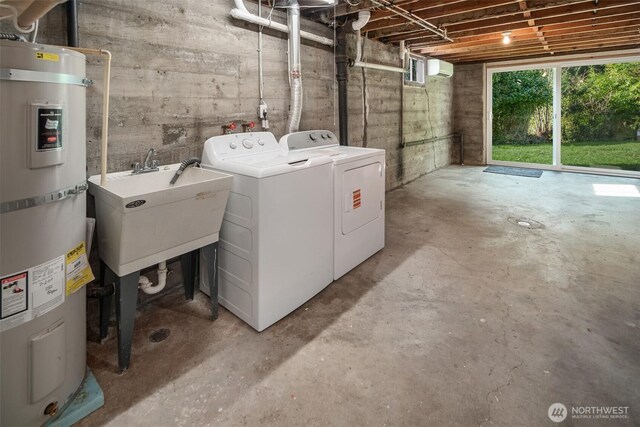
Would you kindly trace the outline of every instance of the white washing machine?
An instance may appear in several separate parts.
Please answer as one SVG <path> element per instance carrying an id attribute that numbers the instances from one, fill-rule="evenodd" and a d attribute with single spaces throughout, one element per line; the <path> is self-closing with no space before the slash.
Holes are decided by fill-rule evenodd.
<path id="1" fill-rule="evenodd" d="M 291 155 L 329 156 L 333 162 L 334 210 L 334 279 L 338 279 L 384 247 L 385 217 L 385 150 L 345 146 L 338 145 L 338 140 L 332 132 L 323 130 L 298 132 L 286 135 L 280 139 L 280 145 L 286 148 Z"/>
<path id="2" fill-rule="evenodd" d="M 333 215 L 332 160 L 326 156 L 308 156 L 304 153 L 287 153 L 270 132 L 256 132 L 216 136 L 205 141 L 201 166 L 233 174 L 234 178 L 220 233 L 219 256 L 219 303 L 260 332 L 293 311 L 330 284 L 333 278 Z M 201 290 L 208 294 L 208 288 L 201 279 Z"/>

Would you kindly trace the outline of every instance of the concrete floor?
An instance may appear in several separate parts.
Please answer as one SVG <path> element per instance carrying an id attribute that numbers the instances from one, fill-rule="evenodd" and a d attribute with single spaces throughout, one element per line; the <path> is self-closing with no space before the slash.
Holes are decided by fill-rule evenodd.
<path id="1" fill-rule="evenodd" d="M 547 172 L 539 179 L 482 173 L 483 168 L 453 166 L 427 175 L 387 195 L 387 247 L 283 320 L 259 334 L 222 308 L 217 322 L 208 321 L 207 298 L 201 293 L 192 303 L 183 300 L 179 290 L 138 310 L 131 370 L 118 375 L 114 329 L 105 344 L 88 344 L 88 363 L 104 390 L 106 405 L 84 421 L 81 425 L 322 425 L 553 425 L 546 415 L 549 404 L 631 407 L 629 420 L 567 421 L 562 425 L 640 425 L 640 198 L 594 196 L 593 183 L 639 185 L 639 180 Z M 161 343 L 151 343 L 147 337 L 157 328 L 170 328 L 171 336 Z M 524 218 L 539 222 L 540 228 L 522 228 L 513 220 Z"/>

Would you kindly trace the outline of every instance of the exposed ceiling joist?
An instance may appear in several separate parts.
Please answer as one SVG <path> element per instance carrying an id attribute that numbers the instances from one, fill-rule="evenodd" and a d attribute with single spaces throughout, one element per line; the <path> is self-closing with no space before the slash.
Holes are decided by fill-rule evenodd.
<path id="1" fill-rule="evenodd" d="M 394 44 L 404 41 L 411 51 L 456 62 L 473 62 L 502 60 L 514 57 L 540 57 L 586 51 L 636 48 L 640 42 L 640 0 L 369 0 L 371 19 L 363 30 L 367 37 Z M 366 7 L 363 0 L 349 0 L 350 6 L 342 0 L 337 13 L 353 13 Z M 415 22 L 420 19 L 425 20 L 433 27 L 445 33 L 454 42 L 446 41 L 432 32 L 433 28 L 425 29 Z M 502 43 L 504 32 L 510 32 L 511 43 L 506 45 Z M 405 13 L 401 15 L 391 9 L 400 7 Z"/>

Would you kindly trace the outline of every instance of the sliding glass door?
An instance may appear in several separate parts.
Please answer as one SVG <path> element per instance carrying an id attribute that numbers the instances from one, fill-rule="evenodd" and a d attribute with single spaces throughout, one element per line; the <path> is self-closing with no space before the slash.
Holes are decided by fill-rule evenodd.
<path id="1" fill-rule="evenodd" d="M 562 67 L 561 114 L 561 152 L 563 165 L 570 166 L 619 170 L 640 171 L 640 62 L 629 62 L 584 66 Z"/>
<path id="2" fill-rule="evenodd" d="M 553 69 L 536 69 L 498 72 L 493 73 L 492 84 L 492 159 L 499 162 L 553 165 Z"/>
<path id="3" fill-rule="evenodd" d="M 589 61 L 565 63 L 550 63 L 544 67 L 528 65 L 489 67 L 487 71 L 487 159 L 489 164 L 557 169 L 566 169 L 640 176 L 640 57 L 606 62 Z"/>

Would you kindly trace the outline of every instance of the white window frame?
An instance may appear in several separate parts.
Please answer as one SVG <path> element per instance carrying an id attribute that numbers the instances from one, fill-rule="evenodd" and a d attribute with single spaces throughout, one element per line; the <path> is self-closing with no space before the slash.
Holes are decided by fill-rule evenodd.
<path id="1" fill-rule="evenodd" d="M 406 65 L 404 77 L 404 84 L 410 86 L 423 86 L 426 84 L 427 64 L 427 58 L 422 56 L 410 54 L 408 64 Z M 407 67 L 411 77 L 414 61 L 421 64 L 421 67 L 418 67 L 416 72 L 417 80 L 407 80 L 406 75 Z"/>
<path id="2" fill-rule="evenodd" d="M 493 63 L 487 63 L 485 67 L 485 115 L 486 120 L 485 133 L 485 143 L 486 163 L 490 165 L 497 165 L 560 171 L 583 172 L 606 175 L 632 177 L 640 177 L 640 171 L 629 171 L 601 168 L 562 165 L 561 159 L 561 68 L 566 67 L 631 62 L 640 62 L 640 49 L 633 49 L 626 51 L 619 51 L 596 55 L 573 55 L 564 57 L 560 59 L 535 59 L 515 61 L 505 61 Z M 553 158 L 552 165 L 537 164 L 492 160 L 492 87 L 493 74 L 500 72 L 540 69 L 552 69 L 554 73 L 553 88 Z"/>

